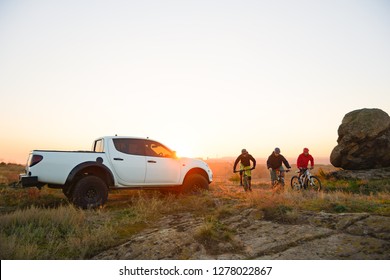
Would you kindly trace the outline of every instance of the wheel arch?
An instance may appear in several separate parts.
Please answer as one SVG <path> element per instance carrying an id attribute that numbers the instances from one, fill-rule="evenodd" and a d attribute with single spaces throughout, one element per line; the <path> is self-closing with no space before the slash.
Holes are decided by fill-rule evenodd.
<path id="1" fill-rule="evenodd" d="M 109 168 L 98 161 L 90 161 L 84 162 L 79 164 L 72 169 L 67 178 L 65 183 L 64 188 L 67 192 L 70 192 L 74 184 L 79 178 L 90 175 L 97 176 L 105 182 L 108 187 L 115 184 L 114 176 Z"/>
<path id="2" fill-rule="evenodd" d="M 196 167 L 198 168 L 193 168 L 188 171 L 185 176 L 183 180 L 183 184 L 189 176 L 193 174 L 199 174 L 203 176 L 207 181 L 209 183 L 211 183 L 209 179 L 209 177 L 207 173 L 204 169 L 200 168 Z"/>

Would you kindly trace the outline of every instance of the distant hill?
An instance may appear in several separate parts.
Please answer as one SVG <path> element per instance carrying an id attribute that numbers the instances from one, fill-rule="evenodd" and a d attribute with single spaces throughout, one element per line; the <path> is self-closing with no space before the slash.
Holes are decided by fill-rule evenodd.
<path id="1" fill-rule="evenodd" d="M 222 157 L 220 158 L 209 158 L 205 160 L 208 162 L 230 162 L 234 163 L 236 157 Z M 317 164 L 330 165 L 330 161 L 329 157 L 315 157 L 315 164 Z M 258 165 L 259 164 L 265 164 L 267 160 L 267 158 L 255 158 Z M 295 164 L 297 159 L 298 158 L 288 157 L 287 156 L 287 160 L 288 160 L 290 164 Z"/>

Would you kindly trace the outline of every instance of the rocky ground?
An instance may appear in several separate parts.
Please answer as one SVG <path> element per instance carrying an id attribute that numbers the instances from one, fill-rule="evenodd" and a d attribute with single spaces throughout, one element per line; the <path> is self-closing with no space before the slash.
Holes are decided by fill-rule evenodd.
<path id="1" fill-rule="evenodd" d="M 332 178 L 344 180 L 382 180 L 390 178 L 390 167 L 386 167 L 388 168 L 369 169 L 365 170 L 340 170 L 328 173 L 328 178 Z"/>
<path id="2" fill-rule="evenodd" d="M 301 259 L 326 259 L 330 260 L 339 259 L 390 259 L 390 217 L 376 216 L 363 213 L 337 214 L 306 212 L 293 212 L 276 221 L 267 218 L 267 214 L 259 210 L 250 208 L 234 213 L 230 213 L 221 216 L 217 223 L 214 221 L 217 231 L 221 236 L 208 239 L 207 224 L 203 218 L 195 217 L 190 213 L 184 213 L 177 215 L 169 215 L 162 218 L 153 228 L 149 228 L 132 237 L 128 242 L 97 255 L 94 259 L 195 259 L 280 259 L 284 260 Z"/>

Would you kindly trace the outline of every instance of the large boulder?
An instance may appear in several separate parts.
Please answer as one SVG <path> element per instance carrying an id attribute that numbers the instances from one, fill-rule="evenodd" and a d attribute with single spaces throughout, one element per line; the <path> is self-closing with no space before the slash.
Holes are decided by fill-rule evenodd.
<path id="1" fill-rule="evenodd" d="M 390 166 L 390 118 L 387 113 L 379 109 L 359 109 L 351 112 L 345 115 L 338 130 L 338 144 L 333 150 L 330 157 L 330 161 L 334 166 L 349 170 L 358 170 L 388 167 Z"/>

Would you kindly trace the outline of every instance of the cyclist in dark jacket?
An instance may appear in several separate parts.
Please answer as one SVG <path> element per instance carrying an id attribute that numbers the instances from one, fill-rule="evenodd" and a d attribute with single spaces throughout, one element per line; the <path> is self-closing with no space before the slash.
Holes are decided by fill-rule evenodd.
<path id="1" fill-rule="evenodd" d="M 269 169 L 271 177 L 272 185 L 274 184 L 277 179 L 276 172 L 276 170 L 280 170 L 280 173 L 282 177 L 282 184 L 284 184 L 284 179 L 285 171 L 283 167 L 283 163 L 289 170 L 291 167 L 288 162 L 283 155 L 280 154 L 280 150 L 279 148 L 275 148 L 275 149 L 272 153 L 268 158 L 267 163 L 267 168 Z"/>
<path id="2" fill-rule="evenodd" d="M 242 187 L 242 180 L 243 172 L 245 172 L 245 174 L 248 178 L 248 182 L 249 190 L 251 190 L 251 170 L 256 168 L 255 167 L 256 165 L 256 161 L 253 157 L 253 156 L 248 153 L 246 149 L 242 149 L 241 154 L 237 158 L 234 163 L 233 170 L 235 173 L 238 162 L 240 162 L 240 184 Z M 251 167 L 250 162 L 254 163 L 253 164 L 253 167 Z"/>

